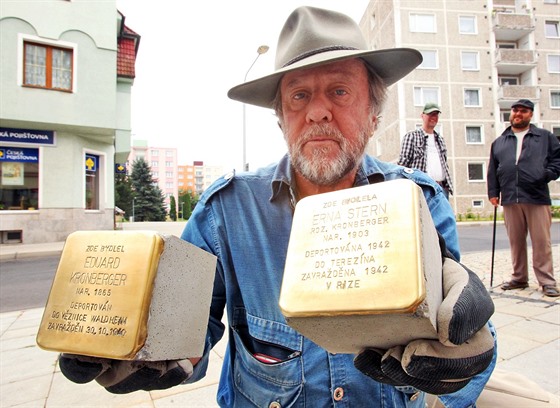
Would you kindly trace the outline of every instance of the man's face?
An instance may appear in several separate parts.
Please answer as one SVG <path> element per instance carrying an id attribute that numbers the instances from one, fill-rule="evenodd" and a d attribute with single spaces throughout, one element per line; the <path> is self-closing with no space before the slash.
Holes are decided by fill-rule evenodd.
<path id="1" fill-rule="evenodd" d="M 370 109 L 368 76 L 363 61 L 352 59 L 285 74 L 280 85 L 282 113 L 280 121 L 294 168 L 301 175 L 316 185 L 327 186 L 335 183 L 355 169 L 361 160 L 369 139 L 373 132 L 376 120 Z"/>
<path id="2" fill-rule="evenodd" d="M 422 114 L 422 118 L 424 126 L 423 125 L 424 129 L 428 129 L 433 130 L 436 126 L 439 120 L 440 111 L 435 111 L 433 112 L 427 114 L 423 113 Z"/>
<path id="3" fill-rule="evenodd" d="M 510 121 L 512 128 L 517 129 L 523 129 L 527 128 L 530 124 L 531 119 L 533 115 L 533 111 L 527 108 L 521 106 L 512 107 L 510 114 Z"/>

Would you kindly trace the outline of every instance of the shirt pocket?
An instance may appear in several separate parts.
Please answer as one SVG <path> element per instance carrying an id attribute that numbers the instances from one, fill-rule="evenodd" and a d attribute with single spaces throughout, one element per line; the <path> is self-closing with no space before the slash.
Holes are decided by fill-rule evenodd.
<path id="1" fill-rule="evenodd" d="M 232 324 L 235 346 L 235 355 L 233 371 L 234 378 L 233 382 L 238 392 L 258 407 L 268 407 L 274 400 L 283 407 L 295 407 L 303 401 L 297 401 L 303 390 L 303 366 L 301 356 L 303 337 L 287 325 L 246 314 L 246 318 Z"/>

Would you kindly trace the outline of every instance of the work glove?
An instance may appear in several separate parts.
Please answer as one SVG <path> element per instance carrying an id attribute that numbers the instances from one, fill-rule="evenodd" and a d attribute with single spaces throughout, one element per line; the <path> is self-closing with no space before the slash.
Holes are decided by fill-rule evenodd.
<path id="1" fill-rule="evenodd" d="M 453 257 L 447 250 L 440 235 L 440 246 L 443 258 L 443 300 L 437 314 L 437 324 L 438 340 L 422 339 L 415 340 L 404 346 L 398 346 L 385 350 L 370 348 L 364 350 L 355 357 L 354 364 L 356 368 L 376 381 L 396 386 L 412 386 L 419 390 L 436 395 L 452 393 L 466 386 L 472 377 L 484 371 L 492 361 L 494 352 L 494 340 L 487 323 L 494 311 L 494 306 L 491 298 L 477 275 L 469 269 L 455 261 Z"/>
<path id="2" fill-rule="evenodd" d="M 117 360 L 62 353 L 59 358 L 59 365 L 62 372 L 70 381 L 82 384 L 95 380 L 108 391 L 115 394 L 123 394 L 141 390 L 147 391 L 170 388 L 181 383 L 189 378 L 193 372 L 193 366 L 189 359 L 164 361 L 139 361 Z"/>

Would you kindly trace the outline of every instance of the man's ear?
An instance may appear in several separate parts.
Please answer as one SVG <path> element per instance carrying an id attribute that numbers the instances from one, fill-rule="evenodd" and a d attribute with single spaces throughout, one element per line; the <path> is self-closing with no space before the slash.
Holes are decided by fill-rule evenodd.
<path id="1" fill-rule="evenodd" d="M 373 137 L 374 133 L 377 129 L 379 124 L 380 118 L 381 120 L 381 115 L 372 115 L 371 122 L 371 130 L 370 138 Z"/>

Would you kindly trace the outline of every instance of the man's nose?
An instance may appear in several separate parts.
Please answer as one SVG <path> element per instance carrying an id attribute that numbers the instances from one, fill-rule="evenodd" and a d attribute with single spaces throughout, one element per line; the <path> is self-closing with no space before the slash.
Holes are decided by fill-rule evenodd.
<path id="1" fill-rule="evenodd" d="M 330 122 L 332 119 L 332 105 L 325 96 L 313 96 L 310 101 L 307 107 L 307 112 L 306 119 L 307 123 L 313 123 Z"/>

